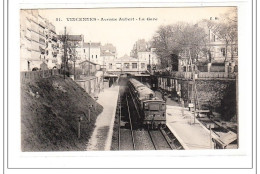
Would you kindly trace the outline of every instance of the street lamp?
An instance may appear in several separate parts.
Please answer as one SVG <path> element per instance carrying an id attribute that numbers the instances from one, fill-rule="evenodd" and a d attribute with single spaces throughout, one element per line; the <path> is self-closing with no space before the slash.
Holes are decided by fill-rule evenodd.
<path id="1" fill-rule="evenodd" d="M 95 111 L 96 109 L 96 103 L 98 99 L 98 96 L 96 96 L 94 97 L 95 101 L 95 106 L 94 104 L 95 107 Z"/>
<path id="2" fill-rule="evenodd" d="M 83 121 L 83 117 L 84 116 L 80 115 L 77 117 L 78 125 L 78 140 L 80 137 L 80 131 L 81 127 L 80 129 L 81 123 L 82 119 Z"/>
<path id="3" fill-rule="evenodd" d="M 90 110 L 93 106 L 94 105 L 89 105 L 88 108 L 88 119 L 90 123 Z"/>

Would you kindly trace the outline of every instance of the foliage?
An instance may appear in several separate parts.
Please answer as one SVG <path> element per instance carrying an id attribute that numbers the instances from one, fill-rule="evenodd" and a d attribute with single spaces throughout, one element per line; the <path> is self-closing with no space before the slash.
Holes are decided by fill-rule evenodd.
<path id="1" fill-rule="evenodd" d="M 205 23 L 207 23 L 207 27 L 211 30 L 213 31 L 213 32 L 219 39 L 224 41 L 225 43 L 226 48 L 225 51 L 226 51 L 225 56 L 225 62 L 227 58 L 227 48 L 230 47 L 231 53 L 231 59 L 233 59 L 234 53 L 234 45 L 237 45 L 238 39 L 237 24 L 237 20 L 236 9 L 234 10 L 232 10 L 222 15 L 222 17 L 218 20 L 204 20 Z"/>
<path id="2" fill-rule="evenodd" d="M 203 51 L 203 49 L 206 44 L 206 38 L 207 36 L 203 28 L 202 28 L 197 25 L 193 25 L 186 23 L 182 23 L 181 22 L 171 25 L 164 26 L 160 26 L 153 38 L 153 43 L 152 41 L 153 47 L 157 48 L 156 49 L 156 53 L 161 61 L 162 65 L 164 68 L 169 66 L 172 62 L 171 58 L 173 57 L 172 54 L 179 55 L 179 53 L 183 51 L 188 50 L 189 53 L 193 63 L 194 62 L 199 59 L 198 58 L 199 53 Z"/>
<path id="3" fill-rule="evenodd" d="M 211 62 L 212 55 L 211 54 L 211 46 L 208 33 L 208 28 L 221 40 L 225 42 L 226 46 L 225 61 L 227 58 L 227 48 L 230 47 L 231 53 L 231 59 L 233 59 L 234 53 L 234 48 L 237 43 L 237 10 L 235 9 L 226 13 L 221 16 L 220 20 L 203 20 L 194 25 L 189 23 L 180 22 L 170 25 L 164 25 L 160 26 L 154 35 L 152 39 L 152 47 L 156 48 L 156 53 L 161 63 L 161 68 L 165 68 L 170 66 L 173 62 L 172 58 L 175 53 L 178 57 L 180 53 L 185 53 L 185 57 L 191 58 L 191 63 L 197 64 L 200 57 L 206 57 L 208 60 L 208 62 Z"/>

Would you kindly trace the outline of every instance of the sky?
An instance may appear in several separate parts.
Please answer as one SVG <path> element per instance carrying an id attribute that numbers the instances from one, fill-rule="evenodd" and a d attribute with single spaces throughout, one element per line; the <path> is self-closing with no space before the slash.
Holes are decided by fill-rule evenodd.
<path id="1" fill-rule="evenodd" d="M 57 34 L 62 34 L 64 31 L 64 27 L 66 26 L 68 34 L 75 34 L 79 35 L 83 33 L 85 42 L 101 42 L 102 44 L 111 43 L 117 48 L 118 57 L 128 54 L 129 55 L 134 43 L 139 39 L 144 39 L 148 42 L 152 38 L 159 26 L 164 25 L 172 24 L 180 21 L 184 22 L 195 23 L 203 19 L 208 19 L 211 17 L 218 17 L 235 7 L 196 7 L 194 8 L 123 8 L 89 9 L 48 9 L 40 10 L 40 14 L 55 25 Z M 85 21 L 74 21 L 70 18 L 80 18 Z M 96 21 L 86 21 L 86 19 L 89 18 L 96 19 Z M 123 19 L 128 18 L 128 20 L 120 20 L 121 17 Z M 147 20 L 147 18 L 151 18 L 155 20 Z"/>

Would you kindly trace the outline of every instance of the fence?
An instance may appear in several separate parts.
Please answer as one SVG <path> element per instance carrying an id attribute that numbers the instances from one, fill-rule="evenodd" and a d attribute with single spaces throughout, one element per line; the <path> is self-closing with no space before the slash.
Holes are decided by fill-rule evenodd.
<path id="1" fill-rule="evenodd" d="M 237 73 L 233 73 L 217 72 L 198 72 L 196 75 L 198 79 L 203 78 L 203 79 L 206 78 L 226 78 L 235 79 L 237 75 Z M 158 73 L 157 71 L 156 75 L 166 76 L 170 76 L 175 78 L 186 79 L 192 79 L 193 77 L 193 73 L 191 72 L 162 72 Z"/>
<path id="2" fill-rule="evenodd" d="M 225 72 L 225 66 L 212 65 L 210 68 L 210 72 Z"/>
<path id="3" fill-rule="evenodd" d="M 200 65 L 202 66 L 197 66 L 198 70 L 201 72 L 208 72 L 208 66 L 206 65 Z"/>
<path id="4" fill-rule="evenodd" d="M 193 74 L 191 73 L 193 72 L 171 72 L 170 75 L 177 78 L 191 79 Z"/>
<path id="5" fill-rule="evenodd" d="M 20 73 L 21 81 L 22 82 L 26 81 L 27 80 L 35 80 L 41 78 L 46 78 L 51 76 L 60 74 L 61 72 L 60 70 L 56 69 L 49 69 L 49 70 L 33 71 L 28 71 L 22 72 Z"/>
<path id="6" fill-rule="evenodd" d="M 98 82 L 98 78 L 94 76 L 86 79 L 76 80 L 74 81 L 86 91 L 84 92 L 86 92 L 91 95 L 92 94 L 94 94 L 96 90 L 99 90 L 100 93 L 100 89 L 103 87 L 101 85 L 103 84 L 100 82 Z"/>

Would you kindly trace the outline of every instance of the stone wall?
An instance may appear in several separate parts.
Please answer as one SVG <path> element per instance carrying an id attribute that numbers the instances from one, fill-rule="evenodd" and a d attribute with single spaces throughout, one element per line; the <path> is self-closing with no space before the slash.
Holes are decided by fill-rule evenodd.
<path id="1" fill-rule="evenodd" d="M 236 79 L 216 79 L 211 78 L 211 79 L 196 79 L 196 85 L 200 109 L 209 109 L 220 114 L 224 120 L 229 120 L 233 118 L 236 114 Z M 158 88 L 162 89 L 169 92 L 175 92 L 181 91 L 181 97 L 184 101 L 186 108 L 191 101 L 193 96 L 192 86 L 193 82 L 192 80 L 184 79 L 169 77 L 158 77 Z M 171 83 L 167 83 L 169 78 L 172 78 Z"/>
<path id="2" fill-rule="evenodd" d="M 224 120 L 229 120 L 236 115 L 236 81 L 234 80 L 196 80 L 196 84 L 197 88 L 199 104 L 200 105 L 200 109 L 210 109 L 216 112 L 220 113 Z M 186 108 L 192 97 L 192 81 L 184 80 L 177 80 L 179 81 L 177 82 L 181 84 L 181 97 L 184 99 L 185 103 Z"/>
<path id="3" fill-rule="evenodd" d="M 197 80 L 196 82 L 198 94 L 198 99 L 202 110 L 203 109 L 211 109 L 216 112 L 220 113 L 222 117 L 226 120 L 230 120 L 236 113 L 236 81 L 234 80 Z"/>

